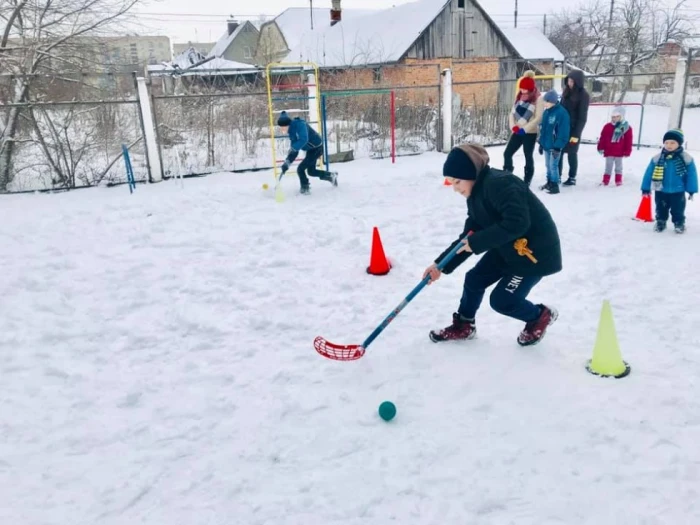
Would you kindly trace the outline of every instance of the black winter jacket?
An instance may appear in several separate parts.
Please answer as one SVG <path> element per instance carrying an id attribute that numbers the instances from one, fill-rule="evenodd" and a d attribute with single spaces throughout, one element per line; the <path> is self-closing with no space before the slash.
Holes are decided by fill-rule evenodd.
<path id="1" fill-rule="evenodd" d="M 518 276 L 545 276 L 559 272 L 562 268 L 561 246 L 557 228 L 548 210 L 521 179 L 509 173 L 487 166 L 478 176 L 471 194 L 467 201 L 468 213 L 463 232 L 434 262 L 438 263 L 470 230 L 469 243 L 474 255 L 494 250 L 502 261 L 504 270 Z M 443 269 L 443 273 L 450 274 L 470 256 L 471 252 L 462 252 L 454 257 Z"/>
<path id="2" fill-rule="evenodd" d="M 573 89 L 566 86 L 562 94 L 561 103 L 563 107 L 567 110 L 570 116 L 571 131 L 570 136 L 580 139 L 587 120 L 590 101 L 590 97 L 585 88 L 585 81 L 583 71 L 579 70 L 573 70 L 566 76 L 566 83 L 570 77 L 574 81 L 575 85 Z"/>

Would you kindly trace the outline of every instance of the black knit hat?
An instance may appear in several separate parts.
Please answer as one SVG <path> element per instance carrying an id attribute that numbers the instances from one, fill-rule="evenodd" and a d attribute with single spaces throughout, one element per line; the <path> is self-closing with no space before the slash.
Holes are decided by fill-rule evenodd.
<path id="1" fill-rule="evenodd" d="M 291 124 L 291 120 L 289 116 L 287 115 L 286 111 L 282 111 L 279 118 L 278 119 L 277 123 L 278 125 L 283 127 L 288 126 Z"/>
<path id="2" fill-rule="evenodd" d="M 678 129 L 671 129 L 665 133 L 663 137 L 663 141 L 670 140 L 676 141 L 682 147 L 684 140 L 684 135 L 682 130 Z"/>
<path id="3" fill-rule="evenodd" d="M 489 157 L 487 152 L 482 146 L 475 144 L 465 144 L 460 146 L 453 148 L 448 155 L 443 167 L 443 176 L 463 180 L 476 180 L 477 176 L 489 162 Z"/>

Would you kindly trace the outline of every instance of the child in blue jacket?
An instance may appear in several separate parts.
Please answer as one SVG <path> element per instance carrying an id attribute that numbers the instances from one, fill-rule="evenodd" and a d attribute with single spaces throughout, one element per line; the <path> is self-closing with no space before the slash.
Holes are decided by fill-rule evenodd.
<path id="1" fill-rule="evenodd" d="M 547 183 L 539 188 L 551 194 L 556 194 L 560 193 L 559 185 L 560 181 L 559 167 L 561 152 L 570 141 L 570 117 L 568 112 L 559 102 L 559 96 L 556 91 L 550 90 L 543 96 L 545 108 L 540 125 L 539 136 L 539 150 L 540 154 L 544 153 L 546 166 Z"/>
<path id="2" fill-rule="evenodd" d="M 694 194 L 698 192 L 698 181 L 697 170 L 692 156 L 683 150 L 684 134 L 680 129 L 673 129 L 666 132 L 663 138 L 664 147 L 661 152 L 653 157 L 648 166 L 642 181 L 641 190 L 644 195 L 650 195 L 652 188 L 655 192 L 656 221 L 655 231 L 660 232 L 664 231 L 670 214 L 674 224 L 675 232 L 680 234 L 685 232 L 685 210 L 686 202 L 685 193 L 689 193 L 689 200 L 693 199 Z"/>
<path id="3" fill-rule="evenodd" d="M 307 153 L 297 169 L 301 186 L 300 193 L 305 194 L 310 194 L 310 186 L 306 171 L 311 176 L 330 182 L 337 187 L 337 173 L 320 170 L 316 169 L 316 163 L 323 155 L 323 143 L 319 134 L 303 119 L 296 117 L 292 120 L 285 111 L 282 111 L 277 123 L 284 133 L 288 135 L 291 142 L 291 146 L 287 156 L 281 167 L 282 175 L 287 171 L 301 150 Z"/>

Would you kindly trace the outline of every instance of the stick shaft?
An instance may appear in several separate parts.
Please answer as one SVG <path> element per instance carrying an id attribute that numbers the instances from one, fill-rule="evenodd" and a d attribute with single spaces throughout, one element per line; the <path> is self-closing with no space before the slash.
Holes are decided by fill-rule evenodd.
<path id="1" fill-rule="evenodd" d="M 430 281 L 430 276 L 428 275 L 419 282 L 419 283 L 402 301 L 382 322 L 368 337 L 361 346 L 366 349 L 380 334 L 398 315 L 418 294 Z M 438 269 L 442 270 L 447 263 L 455 256 L 457 252 L 464 245 L 459 241 L 437 265 Z"/>

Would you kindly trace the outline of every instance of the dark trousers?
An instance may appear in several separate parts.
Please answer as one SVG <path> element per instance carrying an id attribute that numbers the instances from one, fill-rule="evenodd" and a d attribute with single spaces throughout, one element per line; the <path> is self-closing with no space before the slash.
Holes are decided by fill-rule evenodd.
<path id="1" fill-rule="evenodd" d="M 490 295 L 490 305 L 496 312 L 525 322 L 529 322 L 539 318 L 542 309 L 527 300 L 527 296 L 535 285 L 541 280 L 541 276 L 516 276 L 503 267 L 501 257 L 488 251 L 472 269 L 466 273 L 463 293 L 458 311 L 459 314 L 468 319 L 474 319 L 488 287 L 498 282 Z"/>
<path id="2" fill-rule="evenodd" d="M 667 193 L 656 190 L 655 195 L 656 221 L 667 222 L 670 213 L 672 220 L 675 225 L 685 225 L 685 213 L 686 202 L 685 193 Z"/>
<path id="3" fill-rule="evenodd" d="M 578 163 L 578 153 L 580 142 L 575 143 L 568 143 L 562 153 L 566 153 L 567 158 L 569 167 L 568 178 L 575 179 L 577 175 Z M 560 155 L 559 171 L 560 179 L 563 171 L 564 158 L 564 154 Z"/>
<path id="4" fill-rule="evenodd" d="M 536 144 L 537 134 L 525 134 L 521 135 L 515 134 L 511 134 L 504 153 L 504 171 L 514 172 L 513 157 L 522 145 L 525 160 L 524 179 L 526 183 L 530 183 L 534 174 L 534 160 L 533 156 Z"/>
<path id="5" fill-rule="evenodd" d="M 311 149 L 306 152 L 305 157 L 300 163 L 297 169 L 300 181 L 302 187 L 309 187 L 309 180 L 307 176 L 307 171 L 309 176 L 321 178 L 319 179 L 329 181 L 331 180 L 330 173 L 326 171 L 317 169 L 316 164 L 319 158 L 321 158 L 323 154 L 323 146 L 318 146 L 318 147 Z"/>

